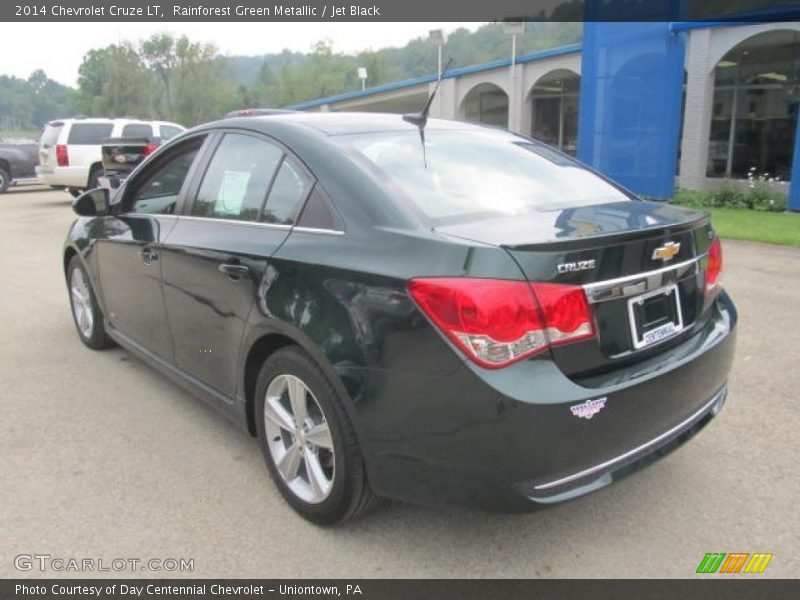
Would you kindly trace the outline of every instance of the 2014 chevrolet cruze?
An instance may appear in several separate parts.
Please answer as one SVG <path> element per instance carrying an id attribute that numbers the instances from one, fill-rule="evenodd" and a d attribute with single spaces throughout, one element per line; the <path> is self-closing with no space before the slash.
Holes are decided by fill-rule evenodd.
<path id="1" fill-rule="evenodd" d="M 722 250 L 706 215 L 670 205 L 643 201 L 548 146 L 506 132 L 463 123 L 361 114 L 288 114 L 225 120 L 199 127 L 169 142 L 139 166 L 110 200 L 105 189 L 88 192 L 74 203 L 79 217 L 70 229 L 63 257 L 74 320 L 81 340 L 93 350 L 116 343 L 167 374 L 257 436 L 273 480 L 288 503 L 303 516 L 318 523 L 338 522 L 363 512 L 380 496 L 425 503 L 458 503 L 512 510 L 558 502 L 598 489 L 682 443 L 712 418 L 723 404 L 734 348 L 736 310 L 720 283 Z"/>

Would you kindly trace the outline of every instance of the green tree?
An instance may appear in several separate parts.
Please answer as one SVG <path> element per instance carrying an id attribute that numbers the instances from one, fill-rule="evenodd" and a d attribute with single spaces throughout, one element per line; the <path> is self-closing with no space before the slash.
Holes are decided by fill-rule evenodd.
<path id="1" fill-rule="evenodd" d="M 159 99 L 162 103 L 161 110 L 162 115 L 171 120 L 175 120 L 175 111 L 173 93 L 173 82 L 176 75 L 175 71 L 177 67 L 176 42 L 172 35 L 165 33 L 160 33 L 152 36 L 140 44 L 140 54 L 145 66 L 155 74 L 161 85 L 160 90 L 161 94 Z"/>
<path id="2" fill-rule="evenodd" d="M 152 78 L 143 63 L 138 53 L 128 44 L 112 45 L 103 48 L 90 50 L 85 56 L 79 70 L 77 103 L 81 110 L 89 115 L 116 116 L 131 115 L 150 117 L 154 116 Z"/>
<path id="3" fill-rule="evenodd" d="M 192 125 L 219 118 L 236 99 L 236 88 L 223 77 L 224 61 L 213 44 L 193 43 L 185 35 L 174 43 L 176 62 L 175 70 L 176 78 L 175 91 L 177 120 L 182 123 Z"/>

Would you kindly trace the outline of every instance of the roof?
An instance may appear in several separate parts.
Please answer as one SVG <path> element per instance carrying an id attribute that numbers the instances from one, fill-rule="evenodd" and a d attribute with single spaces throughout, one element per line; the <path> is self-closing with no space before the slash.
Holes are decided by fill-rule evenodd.
<path id="1" fill-rule="evenodd" d="M 292 124 L 314 129 L 323 134 L 331 136 L 351 134 L 384 132 L 393 131 L 418 131 L 417 126 L 406 121 L 398 114 L 360 112 L 339 112 L 319 113 L 298 112 L 293 113 L 246 117 L 242 119 L 242 126 L 251 127 L 257 124 L 268 125 L 264 129 L 269 129 L 268 124 Z M 479 125 L 458 121 L 430 118 L 425 126 L 427 130 L 476 130 L 484 128 Z M 234 121 L 232 120 L 218 121 L 215 125 L 228 125 L 227 121 Z"/>
<path id="2" fill-rule="evenodd" d="M 328 104 L 350 100 L 433 82 L 437 80 L 439 76 L 435 73 L 415 78 L 374 87 L 294 104 L 285 107 L 291 110 L 306 110 Z M 448 70 L 442 75 L 443 79 L 453 78 L 471 74 L 510 66 L 511 58 L 506 58 L 485 63 Z M 543 51 L 516 56 L 516 63 L 526 63 L 562 55 L 581 52 L 582 44 L 572 44 Z"/>

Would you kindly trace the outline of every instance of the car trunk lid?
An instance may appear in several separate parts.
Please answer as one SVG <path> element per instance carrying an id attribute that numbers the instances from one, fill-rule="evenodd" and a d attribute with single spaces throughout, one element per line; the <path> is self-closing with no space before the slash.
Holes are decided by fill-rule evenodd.
<path id="1" fill-rule="evenodd" d="M 706 214 L 661 203 L 638 201 L 624 201 L 586 206 L 544 209 L 526 214 L 447 224 L 436 227 L 438 233 L 502 247 L 515 259 L 528 281 L 584 286 L 592 309 L 596 333 L 594 339 L 555 347 L 550 352 L 560 368 L 569 375 L 579 376 L 643 360 L 673 345 L 690 333 L 702 319 L 707 305 L 703 291 L 704 257 L 713 235 Z"/>

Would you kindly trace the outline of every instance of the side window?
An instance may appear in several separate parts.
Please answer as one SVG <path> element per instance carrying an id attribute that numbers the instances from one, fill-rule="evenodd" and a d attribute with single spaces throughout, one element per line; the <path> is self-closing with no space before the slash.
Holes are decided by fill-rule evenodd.
<path id="1" fill-rule="evenodd" d="M 338 214 L 332 206 L 326 195 L 320 190 L 319 185 L 315 185 L 296 224 L 300 227 L 336 231 L 343 231 L 344 227 Z"/>
<path id="2" fill-rule="evenodd" d="M 160 127 L 160 137 L 162 140 L 166 140 L 170 139 L 183 132 L 184 130 L 177 127 L 162 124 Z"/>
<path id="3" fill-rule="evenodd" d="M 102 140 L 111 136 L 113 125 L 110 123 L 73 123 L 68 135 L 67 144 L 72 145 L 98 145 L 102 144 Z"/>
<path id="4" fill-rule="evenodd" d="M 301 170 L 295 165 L 293 160 L 287 157 L 283 162 L 273 184 L 268 197 L 263 217 L 264 222 L 283 224 L 292 224 L 298 210 L 310 187 L 311 183 Z"/>
<path id="5" fill-rule="evenodd" d="M 137 176 L 131 196 L 125 199 L 125 205 L 123 209 L 133 213 L 156 214 L 171 214 L 175 212 L 175 207 L 183 184 L 202 144 L 202 138 L 185 147 L 169 158 Z"/>
<path id="6" fill-rule="evenodd" d="M 128 124 L 123 127 L 121 137 L 126 138 L 149 138 L 153 137 L 153 133 L 152 126 L 148 124 Z"/>
<path id="7" fill-rule="evenodd" d="M 191 215 L 203 217 L 240 220 L 257 220 L 265 199 L 269 186 L 283 153 L 280 148 L 262 139 L 247 135 L 237 134 L 225 134 L 208 166 L 192 209 Z"/>

